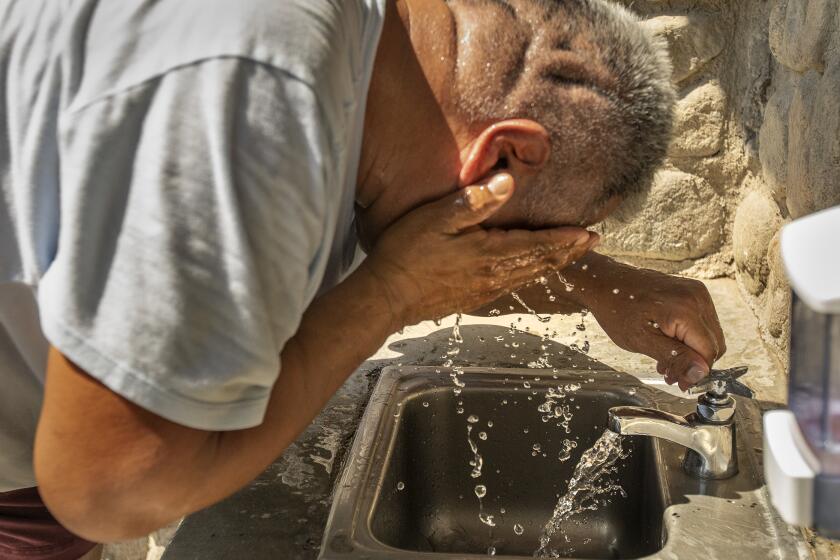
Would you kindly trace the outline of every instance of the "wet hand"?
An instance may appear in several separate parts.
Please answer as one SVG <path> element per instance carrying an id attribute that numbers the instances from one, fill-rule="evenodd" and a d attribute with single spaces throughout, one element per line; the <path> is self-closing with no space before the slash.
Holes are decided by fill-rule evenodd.
<path id="1" fill-rule="evenodd" d="M 383 297 L 390 307 L 397 328 L 424 320 L 442 317 L 455 312 L 471 310 L 493 301 L 550 270 L 560 270 L 586 253 L 598 240 L 598 235 L 577 227 L 564 227 L 538 230 L 519 230 L 485 229 L 479 225 L 501 208 L 514 192 L 514 182 L 510 174 L 502 173 L 491 177 L 485 183 L 471 186 L 412 211 L 386 230 L 363 265 L 380 283 Z"/>
<path id="2" fill-rule="evenodd" d="M 657 369 L 669 384 L 678 383 L 681 389 L 685 390 L 708 374 L 711 366 L 726 352 L 726 343 L 713 302 L 706 287 L 699 281 L 616 264 L 621 269 L 619 273 L 604 280 L 587 303 L 600 324 L 616 344 L 627 350 L 647 355 L 657 360 Z"/>

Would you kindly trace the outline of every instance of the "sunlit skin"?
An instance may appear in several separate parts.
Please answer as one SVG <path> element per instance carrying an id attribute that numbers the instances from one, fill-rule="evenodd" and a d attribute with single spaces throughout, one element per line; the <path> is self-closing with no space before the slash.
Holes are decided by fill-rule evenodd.
<path id="1" fill-rule="evenodd" d="M 701 376 L 725 349 L 714 307 L 701 283 L 625 266 L 590 251 L 599 239 L 582 228 L 605 217 L 620 200 L 595 205 L 598 194 L 585 186 L 562 194 L 568 203 L 551 230 L 507 229 L 525 223 L 520 198 L 543 167 L 548 154 L 547 135 L 538 122 L 519 120 L 468 126 L 453 114 L 447 88 L 453 67 L 452 12 L 441 0 L 409 0 L 389 5 L 370 88 L 356 200 L 360 235 L 370 255 L 346 280 L 314 301 L 303 315 L 299 329 L 281 351 L 281 367 L 262 425 L 244 430 L 214 433 L 174 424 L 123 399 L 86 374 L 53 348 L 50 352 L 43 407 L 35 443 L 35 470 L 41 494 L 54 515 L 70 530 L 93 541 L 115 541 L 141 536 L 223 499 L 256 477 L 292 443 L 357 366 L 383 344 L 387 336 L 404 326 L 457 312 L 489 308 L 516 288 L 540 312 L 566 312 L 588 307 L 617 345 L 655 357 L 667 379 L 684 385 Z M 564 301 L 548 302 L 543 291 L 524 288 L 533 278 L 560 269 L 577 288 Z M 635 295 L 635 300 L 613 297 L 615 285 Z M 462 14 L 464 26 L 476 14 Z"/>

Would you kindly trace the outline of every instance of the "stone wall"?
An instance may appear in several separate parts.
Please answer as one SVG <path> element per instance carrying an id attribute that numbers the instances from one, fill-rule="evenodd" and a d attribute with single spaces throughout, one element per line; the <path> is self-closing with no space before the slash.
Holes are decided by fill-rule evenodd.
<path id="1" fill-rule="evenodd" d="M 680 93 L 674 137 L 667 160 L 646 197 L 631 201 L 602 226 L 605 250 L 625 260 L 673 272 L 703 277 L 735 276 L 759 319 L 763 336 L 783 363 L 787 355 L 789 294 L 778 254 L 780 227 L 789 220 L 840 203 L 840 0 L 621 0 L 644 18 L 644 25 L 667 42 L 674 69 L 673 80 Z"/>

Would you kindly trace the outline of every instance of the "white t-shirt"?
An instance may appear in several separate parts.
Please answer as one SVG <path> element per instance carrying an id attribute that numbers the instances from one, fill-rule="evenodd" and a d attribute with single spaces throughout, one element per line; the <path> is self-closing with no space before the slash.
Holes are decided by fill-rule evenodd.
<path id="1" fill-rule="evenodd" d="M 41 403 L 47 341 L 117 394 L 171 421 L 204 430 L 233 430 L 260 424 L 279 368 L 280 351 L 298 327 L 301 316 L 318 291 L 335 285 L 350 266 L 354 250 L 353 203 L 366 97 L 385 9 L 381 0 L 0 0 L 0 491 L 35 485 L 31 463 L 32 440 Z"/>

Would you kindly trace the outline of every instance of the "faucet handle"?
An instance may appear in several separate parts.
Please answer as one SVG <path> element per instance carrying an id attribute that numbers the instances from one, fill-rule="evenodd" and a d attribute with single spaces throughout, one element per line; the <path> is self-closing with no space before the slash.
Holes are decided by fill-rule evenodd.
<path id="1" fill-rule="evenodd" d="M 747 373 L 748 369 L 747 365 L 723 370 L 711 370 L 710 374 L 688 389 L 688 394 L 710 393 L 716 397 L 724 397 L 728 394 L 735 394 L 752 399 L 755 395 L 754 391 L 737 379 Z"/>

